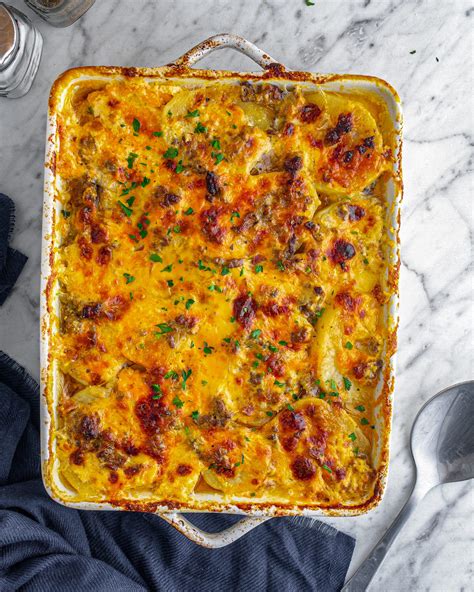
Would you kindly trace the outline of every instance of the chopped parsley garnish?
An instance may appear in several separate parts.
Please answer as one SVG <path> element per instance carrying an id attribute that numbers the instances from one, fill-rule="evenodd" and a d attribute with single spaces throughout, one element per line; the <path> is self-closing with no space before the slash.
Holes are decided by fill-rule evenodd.
<path id="1" fill-rule="evenodd" d="M 305 0 L 306 7 L 307 6 L 314 6 L 315 4 L 316 3 L 311 0 Z"/>
<path id="2" fill-rule="evenodd" d="M 205 341 L 203 350 L 205 354 L 212 354 L 213 350 L 216 349 L 212 346 L 208 346 L 210 345 Z"/>
<path id="3" fill-rule="evenodd" d="M 156 393 L 161 393 L 161 388 L 159 384 L 152 384 L 152 390 Z"/>
<path id="4" fill-rule="evenodd" d="M 124 214 L 128 217 L 130 217 L 133 212 L 133 210 L 131 209 L 122 202 L 119 199 L 117 202 L 121 208 Z"/>
<path id="5" fill-rule="evenodd" d="M 141 181 L 141 186 L 144 188 L 145 187 L 150 183 L 150 179 L 145 176 L 143 179 L 142 183 Z"/>
<path id="6" fill-rule="evenodd" d="M 178 408 L 182 408 L 184 405 L 184 401 L 183 401 L 177 396 L 175 396 L 172 401 L 173 404 Z"/>
<path id="7" fill-rule="evenodd" d="M 346 349 L 351 350 L 353 348 L 353 344 L 349 341 L 347 341 L 344 346 Z"/>
<path id="8" fill-rule="evenodd" d="M 359 405 L 355 407 L 355 409 L 361 412 L 364 412 L 365 410 L 365 406 L 361 405 Z"/>
<path id="9" fill-rule="evenodd" d="M 163 395 L 161 393 L 157 393 L 152 395 L 152 399 L 156 400 L 160 399 Z"/>
<path id="10" fill-rule="evenodd" d="M 278 350 L 279 349 L 271 344 L 268 344 L 268 349 L 273 353 L 277 352 Z"/>
<path id="11" fill-rule="evenodd" d="M 126 202 L 129 207 L 133 207 L 132 206 L 135 200 L 135 198 L 134 196 L 130 196 L 126 201 Z"/>
<path id="12" fill-rule="evenodd" d="M 210 267 L 206 266 L 203 264 L 201 258 L 198 262 L 198 268 L 201 270 L 208 271 L 212 271 L 212 269 Z"/>
<path id="13" fill-rule="evenodd" d="M 180 173 L 184 170 L 185 167 L 184 166 L 182 163 L 182 160 L 179 160 L 178 164 L 177 164 L 175 169 L 175 173 L 179 174 Z"/>
<path id="14" fill-rule="evenodd" d="M 155 262 L 159 262 L 161 263 L 163 261 L 160 255 L 155 253 L 151 253 L 149 258 L 151 261 Z"/>
<path id="15" fill-rule="evenodd" d="M 198 420 L 199 416 L 200 415 L 198 410 L 194 410 L 191 414 L 191 418 L 196 422 Z"/>
<path id="16" fill-rule="evenodd" d="M 220 141 L 217 139 L 213 139 L 210 143 L 212 147 L 216 150 L 221 150 L 221 148 Z"/>
<path id="17" fill-rule="evenodd" d="M 277 266 L 279 270 L 284 271 L 285 271 L 285 267 L 280 259 L 277 263 Z"/>
<path id="18" fill-rule="evenodd" d="M 284 387 L 285 385 L 285 383 L 283 382 L 281 382 L 277 380 L 275 380 L 274 383 L 274 385 L 280 387 Z"/>
<path id="19" fill-rule="evenodd" d="M 170 264 L 168 265 L 161 270 L 161 272 L 171 272 L 172 270 L 172 264 Z"/>
<path id="20" fill-rule="evenodd" d="M 259 273 L 263 272 L 263 266 L 261 265 L 256 265 L 255 268 L 255 273 Z"/>
<path id="21" fill-rule="evenodd" d="M 259 329 L 254 329 L 250 334 L 250 338 L 254 339 L 259 337 L 261 333 L 261 330 Z"/>
<path id="22" fill-rule="evenodd" d="M 165 380 L 166 379 L 171 378 L 176 379 L 174 378 L 178 378 L 178 374 L 175 371 L 171 370 L 164 375 Z"/>
<path id="23" fill-rule="evenodd" d="M 156 137 L 159 137 L 163 136 L 163 132 L 161 131 L 156 131 L 151 134 Z"/>
<path id="24" fill-rule="evenodd" d="M 135 281 L 135 277 L 131 275 L 128 273 L 124 273 L 123 276 L 124 276 L 126 280 L 126 284 L 133 283 L 131 282 Z"/>
<path id="25" fill-rule="evenodd" d="M 291 411 L 294 411 L 294 407 L 289 403 L 287 405 L 287 409 Z"/>
<path id="26" fill-rule="evenodd" d="M 213 291 L 215 291 L 219 293 L 222 293 L 222 288 L 214 284 L 210 285 L 212 286 L 208 286 L 208 290 Z"/>
<path id="27" fill-rule="evenodd" d="M 185 306 L 186 310 L 189 310 L 191 307 L 195 302 L 195 300 L 190 298 L 186 301 Z"/>
<path id="28" fill-rule="evenodd" d="M 367 265 L 369 264 L 369 262 L 367 258 L 364 258 L 363 261 L 364 264 Z"/>
<path id="29" fill-rule="evenodd" d="M 127 158 L 127 163 L 129 169 L 133 168 L 133 165 L 135 161 L 138 157 L 138 154 L 132 152 L 131 154 L 130 152 Z"/>
<path id="30" fill-rule="evenodd" d="M 365 418 L 362 418 L 360 423 L 362 424 L 360 425 L 368 425 L 369 423 L 368 419 L 364 417 Z"/>
<path id="31" fill-rule="evenodd" d="M 234 218 L 240 218 L 240 213 L 236 211 L 235 211 L 231 213 L 231 215 L 230 220 L 232 224 Z"/>
<path id="32" fill-rule="evenodd" d="M 141 125 L 139 120 L 136 118 L 134 118 L 132 124 L 133 129 L 135 133 L 138 133 L 140 129 Z"/>
<path id="33" fill-rule="evenodd" d="M 278 343 L 283 346 L 287 346 L 288 345 L 286 341 L 282 340 L 281 339 Z"/>
<path id="34" fill-rule="evenodd" d="M 174 284 L 173 280 L 169 279 L 171 280 L 167 280 L 167 284 L 169 287 L 173 287 L 174 285 Z"/>
<path id="35" fill-rule="evenodd" d="M 204 380 L 202 380 L 201 383 L 204 387 L 205 386 L 208 384 L 208 381 Z"/>
<path id="36" fill-rule="evenodd" d="M 207 128 L 199 122 L 198 122 L 194 130 L 195 133 L 205 133 L 207 132 Z"/>
<path id="37" fill-rule="evenodd" d="M 169 147 L 163 155 L 163 157 L 168 159 L 172 159 L 178 156 L 178 149 L 174 147 Z"/>
<path id="38" fill-rule="evenodd" d="M 194 118 L 199 116 L 199 110 L 197 109 L 193 111 L 188 111 L 185 117 L 188 118 Z"/>
<path id="39" fill-rule="evenodd" d="M 71 214 L 71 212 L 63 209 L 62 211 L 61 209 L 61 213 L 62 215 L 65 219 L 68 218 Z"/>
<path id="40" fill-rule="evenodd" d="M 182 213 L 185 213 L 183 214 L 188 216 L 194 214 L 194 211 L 192 207 L 190 207 Z"/>
<path id="41" fill-rule="evenodd" d="M 411 55 L 415 54 L 416 52 L 416 50 L 413 50 L 409 52 Z"/>
<path id="42" fill-rule="evenodd" d="M 224 266 L 221 271 L 221 275 L 224 276 L 229 274 L 230 272 L 229 268 Z"/>
<path id="43" fill-rule="evenodd" d="M 351 381 L 346 377 L 343 377 L 344 386 L 346 391 L 350 391 L 352 385 Z"/>
<path id="44" fill-rule="evenodd" d="M 273 411 L 267 411 L 266 414 L 267 416 L 272 417 L 273 417 L 274 413 Z"/>
<path id="45" fill-rule="evenodd" d="M 177 225 L 173 227 L 173 232 L 177 234 L 181 232 L 181 229 L 179 225 Z"/>
<path id="46" fill-rule="evenodd" d="M 182 381 L 181 386 L 183 391 L 186 390 L 186 383 L 192 373 L 192 369 L 188 369 L 188 371 L 183 370 L 181 374 L 182 378 Z"/>
<path id="47" fill-rule="evenodd" d="M 354 441 L 356 440 L 356 436 L 353 432 L 349 434 L 348 437 L 350 440 Z"/>
<path id="48" fill-rule="evenodd" d="M 160 330 L 159 332 L 155 332 L 155 335 L 160 336 L 158 335 L 163 335 L 169 333 L 173 331 L 173 328 L 169 325 L 166 323 L 160 323 L 156 325 Z"/>
<path id="49" fill-rule="evenodd" d="M 330 467 L 325 464 L 324 465 L 323 463 L 322 468 L 325 470 L 330 473 L 332 473 L 332 471 Z"/>
<path id="50" fill-rule="evenodd" d="M 224 157 L 222 153 L 220 152 L 211 152 L 211 157 L 215 159 L 215 164 L 217 165 L 224 160 Z"/>

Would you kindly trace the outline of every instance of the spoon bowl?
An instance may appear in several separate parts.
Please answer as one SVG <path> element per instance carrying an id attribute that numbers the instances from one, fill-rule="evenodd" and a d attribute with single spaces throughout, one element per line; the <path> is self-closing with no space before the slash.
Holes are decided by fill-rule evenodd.
<path id="1" fill-rule="evenodd" d="M 411 434 L 411 451 L 416 464 L 417 476 L 416 486 L 421 490 L 428 491 L 438 484 L 460 481 L 474 478 L 474 381 L 469 381 L 452 386 L 442 391 L 429 400 L 419 411 L 415 420 Z"/>
<path id="2" fill-rule="evenodd" d="M 444 389 L 432 398 L 421 408 L 416 417 L 412 428 L 410 441 L 412 454 L 416 469 L 415 478 L 410 495 L 404 506 L 392 524 L 359 568 L 341 590 L 362 592 L 366 589 L 386 555 L 392 543 L 419 502 L 433 487 L 442 484 L 466 480 L 474 478 L 474 381 L 467 381 Z"/>

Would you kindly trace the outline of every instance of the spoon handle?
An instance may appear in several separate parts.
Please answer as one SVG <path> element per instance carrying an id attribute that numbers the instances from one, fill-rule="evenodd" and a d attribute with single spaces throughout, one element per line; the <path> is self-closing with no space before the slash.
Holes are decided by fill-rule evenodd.
<path id="1" fill-rule="evenodd" d="M 372 550 L 369 555 L 353 575 L 342 588 L 341 592 L 364 592 L 367 588 L 376 572 L 380 566 L 392 544 L 407 520 L 423 496 L 414 488 L 407 501 L 391 525 Z"/>

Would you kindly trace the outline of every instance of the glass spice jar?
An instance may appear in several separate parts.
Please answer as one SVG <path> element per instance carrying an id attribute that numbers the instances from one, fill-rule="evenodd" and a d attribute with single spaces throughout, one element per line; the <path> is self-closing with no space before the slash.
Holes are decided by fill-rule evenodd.
<path id="1" fill-rule="evenodd" d="M 52 26 L 59 27 L 67 27 L 71 25 L 77 20 L 94 4 L 95 0 L 24 0 L 27 5 Z"/>
<path id="2" fill-rule="evenodd" d="M 40 33 L 24 14 L 10 6 L 0 1 L 0 97 L 17 98 L 22 96 L 28 92 L 36 75 L 40 61 L 43 41 Z"/>

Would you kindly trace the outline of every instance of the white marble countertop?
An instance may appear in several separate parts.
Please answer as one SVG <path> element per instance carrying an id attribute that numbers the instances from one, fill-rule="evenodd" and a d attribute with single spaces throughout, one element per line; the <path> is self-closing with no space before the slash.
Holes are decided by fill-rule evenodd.
<path id="1" fill-rule="evenodd" d="M 404 106 L 404 170 L 405 192 L 402 214 L 402 252 L 399 348 L 390 476 L 386 495 L 378 508 L 364 517 L 328 520 L 334 525 L 358 539 L 350 570 L 351 574 L 397 514 L 410 488 L 412 469 L 407 446 L 411 423 L 421 404 L 443 387 L 472 377 L 473 322 L 471 257 L 472 219 L 472 57 L 472 19 L 474 11 L 465 0 L 315 0 L 316 6 L 306 7 L 304 0 L 200 0 L 99 0 L 79 22 L 67 29 L 52 29 L 29 11 L 21 0 L 6 0 L 32 17 L 44 36 L 44 51 L 37 79 L 28 95 L 16 100 L 0 99 L 0 190 L 16 200 L 17 216 L 13 245 L 30 258 L 10 298 L 0 310 L 0 347 L 39 377 L 39 279 L 44 143 L 48 92 L 55 77 L 66 68 L 82 65 L 119 65 L 152 66 L 165 64 L 211 34 L 226 31 L 242 34 L 292 69 L 369 74 L 387 79 L 399 92 Z M 415 518 L 405 527 L 369 589 L 389 591 L 458 591 L 472 589 L 472 542 L 473 488 L 470 482 L 437 488 L 424 499 Z M 253 69 L 246 57 L 223 51 L 205 59 L 204 64 L 231 69 Z"/>

